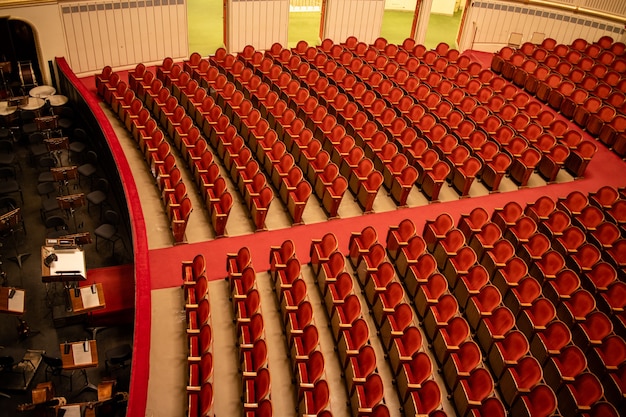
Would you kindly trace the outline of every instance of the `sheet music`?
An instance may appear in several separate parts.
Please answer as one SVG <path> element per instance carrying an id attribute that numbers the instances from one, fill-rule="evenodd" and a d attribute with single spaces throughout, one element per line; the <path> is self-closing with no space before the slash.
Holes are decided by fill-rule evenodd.
<path id="1" fill-rule="evenodd" d="M 89 346 L 89 351 L 85 352 L 83 347 L 85 343 L 81 343 L 77 344 L 72 344 L 72 351 L 74 363 L 76 365 L 81 365 L 88 364 L 92 363 L 92 357 L 90 344 Z"/>
<path id="2" fill-rule="evenodd" d="M 81 417 L 81 410 L 80 405 L 67 405 L 69 406 L 64 406 L 60 408 L 64 410 L 65 410 L 65 412 L 64 417 Z"/>
<path id="3" fill-rule="evenodd" d="M 13 297 L 8 299 L 8 311 L 23 312 L 24 310 L 24 301 L 25 291 L 16 289 L 15 293 Z"/>
<path id="4" fill-rule="evenodd" d="M 94 294 L 91 290 L 91 286 L 87 287 L 81 287 L 81 297 L 84 309 L 98 307 L 100 304 L 99 300 L 99 296 L 97 292 Z"/>
<path id="5" fill-rule="evenodd" d="M 58 259 L 50 265 L 50 274 L 52 275 L 66 271 L 78 271 L 78 274 L 86 277 L 84 253 L 80 250 L 70 250 L 58 249 L 54 251 Z"/>

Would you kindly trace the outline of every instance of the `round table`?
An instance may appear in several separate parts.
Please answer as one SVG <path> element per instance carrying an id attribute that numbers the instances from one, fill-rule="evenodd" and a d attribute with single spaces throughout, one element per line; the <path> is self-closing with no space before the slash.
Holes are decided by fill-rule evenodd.
<path id="1" fill-rule="evenodd" d="M 41 98 L 29 97 L 28 104 L 24 106 L 21 106 L 21 109 L 26 110 L 37 110 L 43 107 L 45 103 L 45 100 Z"/>
<path id="2" fill-rule="evenodd" d="M 33 88 L 29 91 L 29 95 L 32 97 L 37 98 L 45 98 L 53 95 L 57 92 L 55 88 L 51 86 L 44 85 L 42 86 L 38 86 Z"/>
<path id="3" fill-rule="evenodd" d="M 56 107 L 65 105 L 68 101 L 68 97 L 63 95 L 54 95 L 47 97 L 47 99 L 48 103 L 49 102 L 51 106 Z"/>
<path id="4" fill-rule="evenodd" d="M 16 112 L 17 108 L 16 106 L 8 106 L 8 102 L 0 102 L 0 116 L 7 116 L 12 114 Z"/>

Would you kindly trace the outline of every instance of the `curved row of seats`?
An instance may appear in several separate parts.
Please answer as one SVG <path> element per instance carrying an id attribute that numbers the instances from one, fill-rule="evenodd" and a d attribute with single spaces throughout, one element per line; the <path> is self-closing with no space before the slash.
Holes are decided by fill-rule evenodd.
<path id="1" fill-rule="evenodd" d="M 188 346 L 188 355 L 187 359 L 188 373 L 187 387 L 188 401 L 186 413 L 187 417 L 209 417 L 214 415 L 213 374 L 213 334 L 211 324 L 211 311 L 208 292 L 208 281 L 205 274 L 205 259 L 203 255 L 197 255 L 190 261 L 183 261 L 182 266 L 182 277 L 186 317 L 186 330 Z"/>
<path id="2" fill-rule="evenodd" d="M 404 410 L 415 410 L 419 413 L 442 413 L 437 389 L 430 383 L 425 346 L 421 342 L 423 333 L 432 344 L 434 357 L 441 368 L 445 384 L 459 415 L 477 414 L 504 415 L 505 407 L 520 415 L 548 415 L 558 410 L 565 415 L 587 412 L 591 415 L 618 415 L 616 410 L 623 406 L 626 359 L 624 303 L 626 269 L 626 192 L 608 186 L 588 195 L 576 191 L 557 201 L 544 197 L 524 207 L 512 202 L 490 214 L 480 207 L 461 216 L 457 224 L 447 213 L 427 222 L 421 235 L 409 219 L 389 229 L 384 247 L 372 226 L 352 235 L 345 255 L 339 251 L 336 237 L 331 233 L 311 243 L 311 266 L 327 311 L 345 375 L 356 375 L 357 385 L 368 381 L 372 353 L 366 353 L 370 332 L 363 318 L 364 308 L 354 294 L 357 279 L 381 338 Z M 307 298 L 300 282 L 300 265 L 292 241 L 271 250 L 271 273 L 276 279 L 277 293 L 281 306 L 287 293 L 281 294 L 280 286 L 291 285 L 289 298 L 304 304 Z M 345 381 L 352 401 L 359 399 L 353 382 Z M 346 257 L 354 265 L 355 277 L 346 272 Z"/>
<path id="3" fill-rule="evenodd" d="M 470 274 L 475 264 L 476 255 L 461 267 L 468 275 L 456 283 L 455 294 L 461 303 L 466 297 L 470 288 L 475 294 L 475 300 L 486 306 L 480 296 L 491 284 L 500 290 L 501 297 L 492 298 L 491 308 L 481 311 L 482 318 L 477 331 L 479 342 L 485 330 L 502 330 L 504 326 L 517 325 L 519 342 L 510 344 L 511 351 L 504 349 L 506 337 L 495 344 L 502 355 L 517 366 L 521 366 L 520 360 L 513 361 L 515 355 L 525 355 L 529 347 L 533 356 L 541 362 L 546 383 L 557 393 L 559 411 L 568 415 L 590 407 L 604 396 L 618 408 L 623 396 L 622 382 L 625 357 L 623 315 L 620 310 L 625 301 L 601 289 L 594 294 L 580 287 L 580 281 L 588 280 L 587 287 L 594 288 L 593 282 L 606 280 L 616 286 L 614 292 L 622 292 L 626 286 L 616 277 L 624 275 L 622 248 L 624 241 L 618 229 L 610 233 L 602 233 L 605 245 L 614 245 L 613 251 L 604 246 L 606 262 L 600 261 L 598 249 L 592 250 L 593 244 L 585 244 L 579 239 L 573 247 L 571 237 L 560 238 L 581 227 L 592 240 L 603 219 L 590 214 L 572 215 L 571 221 L 579 226 L 570 226 L 570 219 L 559 223 L 559 228 L 550 219 L 567 217 L 564 211 L 557 209 L 557 204 L 546 197 L 541 202 L 545 219 L 537 225 L 531 219 L 536 216 L 535 206 L 528 205 L 525 216 L 521 206 L 512 203 L 490 216 L 483 209 L 476 209 L 469 215 L 462 217 L 458 227 L 466 230 L 465 244 L 450 217 L 445 215 L 428 225 L 443 239 L 436 244 L 444 246 L 447 253 L 455 245 L 457 257 L 473 248 L 484 252 L 481 263 L 490 273 L 489 281 L 478 279 Z M 598 207 L 589 205 L 586 195 L 576 192 L 558 202 L 560 208 L 572 210 L 573 204 L 569 202 L 584 197 L 576 207 L 589 213 L 597 213 Z M 614 197 L 603 200 L 620 203 L 617 190 L 607 188 L 595 194 Z M 543 235 L 543 253 L 533 252 L 534 241 Z M 458 273 L 444 267 L 444 273 L 449 279 Z M 470 321 L 474 307 L 465 307 L 465 313 Z M 502 299 L 507 312 L 497 305 L 496 299 Z M 525 366 L 537 370 L 530 360 L 524 360 Z M 491 365 L 494 348 L 488 353 Z M 526 344 L 522 343 L 522 334 L 526 336 Z M 586 223 L 588 217 L 596 219 Z M 551 240 L 555 248 L 550 250 Z M 436 245 L 433 253 L 438 254 Z"/>
<path id="4" fill-rule="evenodd" d="M 615 42 L 610 38 L 604 37 L 596 43 L 589 44 L 581 39 L 577 39 L 570 45 L 557 44 L 553 39 L 547 39 L 540 45 L 526 43 L 516 50 L 509 47 L 504 48 L 494 55 L 491 68 L 546 103 L 588 131 L 592 136 L 596 137 L 620 156 L 626 156 L 626 137 L 623 132 L 626 127 L 626 78 L 624 74 L 626 70 L 626 61 L 623 42 Z"/>
<path id="5" fill-rule="evenodd" d="M 226 232 L 226 224 L 233 202 L 232 196 L 227 189 L 225 180 L 221 175 L 219 167 L 214 160 L 214 154 L 208 149 L 207 140 L 189 115 L 193 113 L 196 103 L 190 100 L 179 90 L 175 88 L 174 79 L 162 71 L 157 71 L 163 78 L 157 78 L 140 63 L 133 73 L 129 73 L 129 79 L 136 79 L 138 94 L 152 110 L 154 116 L 166 127 L 169 137 L 187 165 L 195 180 L 203 200 L 209 210 L 212 225 L 217 236 L 223 236 Z"/>
<path id="6" fill-rule="evenodd" d="M 140 148 L 146 162 L 149 166 L 159 189 L 170 222 L 170 226 L 175 242 L 179 243 L 183 241 L 188 220 L 193 208 L 180 173 L 163 132 L 158 126 L 157 122 L 152 118 L 149 110 L 125 81 L 120 80 L 119 74 L 112 72 L 110 67 L 105 67 L 102 73 L 96 76 L 97 92 L 111 108 L 114 113 L 122 122 Z"/>
<path id="7" fill-rule="evenodd" d="M 464 124 L 461 114 L 454 112 L 456 134 L 464 136 L 463 131 L 472 132 L 474 126 L 478 125 L 483 138 L 494 135 L 514 158 L 529 147 L 529 143 L 535 146 L 538 136 L 543 137 L 539 146 L 544 153 L 550 153 L 557 142 L 562 142 L 576 154 L 583 137 L 575 132 L 566 134 L 566 124 L 552 119 L 541 119 L 541 123 L 527 119 L 538 114 L 518 114 L 529 106 L 542 108 L 538 103 L 531 103 L 527 94 L 518 92 L 517 88 L 500 78 L 500 82 L 489 84 L 495 75 L 489 70 L 481 70 L 480 64 L 470 62 L 468 58 L 461 56 L 450 62 L 431 51 L 414 48 L 418 56 L 412 56 L 399 47 L 391 48 L 387 45 L 384 50 L 397 55 L 390 59 L 380 54 L 373 57 L 372 65 L 368 65 L 364 58 L 356 67 L 360 73 L 367 67 L 368 76 L 373 73 L 378 76 L 368 81 L 383 96 L 387 90 L 386 101 L 393 103 L 398 110 L 409 112 L 420 107 L 402 94 L 402 90 L 416 98 L 427 100 L 422 105 L 432 112 L 424 121 L 424 109 L 417 113 L 417 118 L 422 117 L 418 126 L 427 136 L 436 117 L 450 114 L 454 106 L 459 106 L 455 110 L 468 115 Z M 561 162 L 576 176 L 582 175 L 585 167 L 574 163 L 581 155 L 569 156 L 570 152 L 564 150 L 565 156 Z M 541 158 L 545 161 L 540 166 L 540 171 L 548 180 L 552 180 L 559 167 L 554 168 L 549 158 Z M 303 55 L 329 72 L 328 66 L 319 53 L 310 48 Z M 588 161 L 595 151 L 594 147 L 580 150 Z M 513 121 L 514 130 L 502 128 L 503 122 Z M 446 129 L 440 128 L 435 131 L 436 138 L 446 133 Z M 354 74 L 348 74 L 347 79 L 350 86 L 354 83 Z M 509 111 L 490 115 L 490 111 L 498 111 L 502 108 Z M 353 57 L 350 69 L 355 70 L 354 62 L 360 62 Z M 394 82 L 403 89 L 388 88 Z M 333 69 L 332 77 L 341 79 Z M 483 106 L 481 102 L 490 104 L 491 109 Z M 475 133 L 472 140 L 480 140 Z M 584 147 L 589 148 L 590 143 L 585 143 Z M 512 140 L 516 132 L 518 137 Z"/>
<path id="8" fill-rule="evenodd" d="M 239 369 L 242 376 L 243 391 L 242 395 L 244 416 L 272 416 L 272 408 L 270 393 L 271 382 L 268 364 L 268 350 L 266 342 L 259 292 L 256 283 L 256 272 L 253 267 L 249 252 L 246 247 L 236 253 L 227 255 L 226 264 L 231 297 L 239 351 Z"/>

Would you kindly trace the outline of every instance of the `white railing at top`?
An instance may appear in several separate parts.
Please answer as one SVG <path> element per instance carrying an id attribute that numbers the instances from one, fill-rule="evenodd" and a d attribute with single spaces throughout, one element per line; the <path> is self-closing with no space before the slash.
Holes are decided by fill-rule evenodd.
<path id="1" fill-rule="evenodd" d="M 596 11 L 623 17 L 626 16 L 626 1 L 622 0 L 542 0 L 541 3 L 550 3 L 561 4 L 574 7 Z M 530 5 L 534 2 L 530 1 Z M 527 2 L 522 0 L 516 0 L 520 1 Z"/>
<path id="2" fill-rule="evenodd" d="M 290 6 L 295 7 L 321 7 L 322 0 L 290 0 Z"/>

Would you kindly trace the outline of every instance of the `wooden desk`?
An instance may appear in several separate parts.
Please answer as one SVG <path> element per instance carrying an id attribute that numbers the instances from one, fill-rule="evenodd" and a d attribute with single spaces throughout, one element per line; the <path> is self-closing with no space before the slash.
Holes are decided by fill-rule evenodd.
<path id="1" fill-rule="evenodd" d="M 92 290 L 92 286 L 78 287 L 79 293 L 77 297 L 76 294 L 75 289 L 71 288 L 66 289 L 67 293 L 73 312 L 77 314 L 86 313 L 96 310 L 105 308 L 106 306 L 103 287 L 102 283 L 93 284 L 96 290 L 94 294 Z"/>
<path id="2" fill-rule="evenodd" d="M 8 313 L 12 314 L 21 315 L 25 312 L 25 290 L 21 289 L 13 288 L 15 291 L 13 298 L 9 299 L 9 294 L 12 288 L 8 287 L 0 287 L 0 313 Z"/>
<path id="3" fill-rule="evenodd" d="M 69 352 L 65 353 L 66 342 L 60 344 L 61 357 L 63 365 L 63 369 L 70 370 L 82 369 L 92 367 L 98 367 L 98 355 L 96 341 L 94 340 L 89 340 L 89 352 L 84 352 L 84 341 L 66 343 L 71 346 L 70 347 Z"/>
<path id="4" fill-rule="evenodd" d="M 84 280 L 86 277 L 86 270 L 84 253 L 80 248 L 55 249 L 54 247 L 42 246 L 41 250 L 42 282 L 63 282 Z M 45 265 L 44 261 L 48 255 L 55 253 L 58 259 L 51 263 L 49 267 Z"/>

